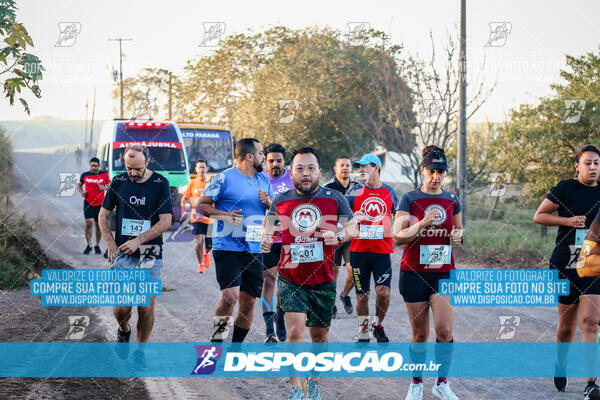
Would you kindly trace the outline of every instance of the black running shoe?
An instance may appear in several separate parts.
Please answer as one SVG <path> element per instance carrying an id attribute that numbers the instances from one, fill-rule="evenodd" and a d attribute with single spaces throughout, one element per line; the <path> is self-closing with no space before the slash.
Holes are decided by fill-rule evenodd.
<path id="1" fill-rule="evenodd" d="M 334 304 L 332 316 L 332 319 L 336 319 L 337 317 L 337 308 Z"/>
<path id="2" fill-rule="evenodd" d="M 107 259 L 108 259 L 108 249 L 106 249 L 103 255 L 104 258 Z"/>
<path id="3" fill-rule="evenodd" d="M 554 384 L 557 390 L 561 392 L 564 392 L 567 386 L 568 382 L 566 375 L 566 364 L 562 367 L 559 366 L 558 363 L 555 363 L 554 376 Z"/>
<path id="4" fill-rule="evenodd" d="M 340 298 L 343 304 L 345 312 L 348 314 L 352 314 L 352 312 L 353 310 L 351 301 L 350 296 L 347 295 L 345 296 L 341 294 L 340 293 Z"/>
<path id="5" fill-rule="evenodd" d="M 281 308 L 278 308 L 275 313 L 275 319 L 274 317 L 276 333 L 277 337 L 280 342 L 285 342 L 287 337 L 287 332 L 285 322 L 284 313 Z"/>
<path id="6" fill-rule="evenodd" d="M 118 358 L 122 360 L 128 359 L 129 355 L 129 344 L 131 333 L 131 329 L 127 332 L 122 332 L 118 327 L 117 334 L 117 343 L 115 343 L 114 351 Z"/>
<path id="7" fill-rule="evenodd" d="M 83 254 L 87 255 L 90 254 L 91 250 L 92 250 L 92 246 L 91 245 L 87 245 L 84 251 L 83 250 Z"/>
<path id="8" fill-rule="evenodd" d="M 584 400 L 600 400 L 600 388 L 599 386 L 594 383 L 596 382 L 589 381 L 587 386 L 584 391 L 585 396 Z"/>
<path id="9" fill-rule="evenodd" d="M 373 331 L 373 336 L 378 340 L 376 341 L 380 343 L 385 342 L 389 342 L 389 339 L 385 333 L 384 329 L 382 325 L 377 326 L 374 324 L 372 325 Z"/>
<path id="10" fill-rule="evenodd" d="M 100 248 L 97 244 L 96 246 L 95 244 L 94 249 L 95 254 L 100 254 L 102 253 Z"/>

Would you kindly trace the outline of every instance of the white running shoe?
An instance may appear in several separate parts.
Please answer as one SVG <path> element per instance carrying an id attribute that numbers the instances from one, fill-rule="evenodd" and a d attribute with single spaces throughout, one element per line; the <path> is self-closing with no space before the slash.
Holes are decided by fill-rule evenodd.
<path id="1" fill-rule="evenodd" d="M 457 396 L 453 393 L 450 387 L 449 383 L 445 383 L 443 382 L 438 385 L 437 380 L 432 389 L 432 392 L 435 397 L 442 400 L 459 400 Z"/>
<path id="2" fill-rule="evenodd" d="M 405 398 L 405 400 L 422 400 L 423 396 L 423 383 L 416 384 L 412 382 L 411 383 L 408 392 Z"/>

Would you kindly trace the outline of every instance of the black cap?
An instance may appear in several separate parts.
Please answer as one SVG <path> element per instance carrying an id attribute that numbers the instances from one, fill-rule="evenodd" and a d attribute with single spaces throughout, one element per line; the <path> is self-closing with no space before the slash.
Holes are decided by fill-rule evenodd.
<path id="1" fill-rule="evenodd" d="M 423 159 L 422 166 L 428 169 L 437 169 L 447 171 L 447 160 L 444 153 L 434 150 L 426 153 Z"/>

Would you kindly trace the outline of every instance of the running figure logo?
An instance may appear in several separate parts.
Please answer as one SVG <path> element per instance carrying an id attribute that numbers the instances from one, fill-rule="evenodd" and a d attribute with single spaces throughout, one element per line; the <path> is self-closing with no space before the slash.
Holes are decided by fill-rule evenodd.
<path id="1" fill-rule="evenodd" d="M 278 105 L 279 113 L 275 123 L 287 124 L 293 122 L 296 112 L 299 108 L 299 101 L 294 99 L 290 100 L 278 100 Z"/>
<path id="2" fill-rule="evenodd" d="M 370 24 L 367 22 L 350 22 L 347 24 L 349 33 L 349 46 L 359 46 L 364 44 L 366 35 L 370 29 Z"/>
<path id="3" fill-rule="evenodd" d="M 76 41 L 77 35 L 81 33 L 81 22 L 58 22 L 60 32 L 55 47 L 73 47 Z"/>
<path id="4" fill-rule="evenodd" d="M 520 316 L 499 316 L 500 324 L 500 330 L 496 338 L 497 339 L 505 340 L 509 340 L 514 338 L 516 331 L 516 327 L 520 326 Z"/>
<path id="5" fill-rule="evenodd" d="M 189 217 L 173 225 L 178 227 L 173 232 L 167 240 L 167 242 L 188 242 L 194 240 L 193 227 L 191 223 L 191 214 Z"/>
<path id="6" fill-rule="evenodd" d="M 139 245 L 140 255 L 138 263 L 135 268 L 153 268 L 156 259 L 160 257 L 160 245 Z"/>
<path id="7" fill-rule="evenodd" d="M 69 197 L 74 195 L 76 189 L 76 185 L 78 181 L 78 173 L 73 172 L 71 173 L 59 173 L 60 185 L 58 190 L 57 197 Z"/>
<path id="8" fill-rule="evenodd" d="M 69 330 L 67 334 L 66 339 L 74 340 L 83 339 L 85 332 L 86 328 L 89 327 L 89 316 L 69 316 Z"/>
<path id="9" fill-rule="evenodd" d="M 217 46 L 222 38 L 225 34 L 226 24 L 223 22 L 203 22 L 204 36 L 202 41 L 198 47 L 213 47 Z"/>
<path id="10" fill-rule="evenodd" d="M 222 350 L 221 346 L 195 346 L 198 357 L 196 365 L 191 375 L 208 375 L 214 373 L 217 363 L 218 359 L 220 359 L 222 355 Z"/>
<path id="11" fill-rule="evenodd" d="M 501 47 L 505 45 L 507 41 L 508 36 L 511 32 L 512 28 L 512 24 L 509 22 L 489 22 L 490 32 L 490 37 L 488 41 L 484 47 Z"/>
<path id="12" fill-rule="evenodd" d="M 487 196 L 494 197 L 500 197 L 504 195 L 506 191 L 507 186 L 511 179 L 511 173 L 491 173 L 489 179 L 490 183 L 489 190 Z"/>
<path id="13" fill-rule="evenodd" d="M 565 106 L 565 113 L 563 118 L 563 122 L 569 124 L 575 124 L 579 121 L 583 110 L 584 112 L 586 102 L 583 100 L 573 99 L 575 100 L 564 100 Z"/>

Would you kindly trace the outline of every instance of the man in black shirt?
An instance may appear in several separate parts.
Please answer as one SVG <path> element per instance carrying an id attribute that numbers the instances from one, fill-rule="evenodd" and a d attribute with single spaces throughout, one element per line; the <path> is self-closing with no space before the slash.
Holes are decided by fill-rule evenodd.
<path id="1" fill-rule="evenodd" d="M 349 293 L 354 286 L 354 282 L 352 276 L 352 268 L 350 262 L 350 254 L 349 249 L 351 241 L 346 241 L 337 247 L 335 253 L 334 269 L 336 280 L 338 276 L 340 267 L 342 264 L 342 255 L 346 266 L 347 273 L 345 285 L 340 295 L 345 311 L 350 315 L 353 309 Z M 350 175 L 352 167 L 349 157 L 341 156 L 336 159 L 333 168 L 335 175 L 333 179 L 325 183 L 324 187 L 337 190 L 343 194 L 358 182 L 350 179 Z M 337 312 L 337 308 L 335 305 L 333 316 L 335 319 Z"/>
<path id="2" fill-rule="evenodd" d="M 162 266 L 162 233 L 168 229 L 172 220 L 172 208 L 168 182 L 165 177 L 147 168 L 150 159 L 148 150 L 144 145 L 132 144 L 125 149 L 124 156 L 126 172 L 115 176 L 106 194 L 99 217 L 101 232 L 108 246 L 108 259 L 114 269 L 150 268 L 150 279 L 159 279 Z M 138 306 L 137 340 L 140 344 L 134 354 L 134 366 L 145 369 L 144 343 L 148 341 L 153 326 L 155 297 L 151 297 L 150 306 Z M 131 316 L 131 306 L 116 306 L 113 311 L 119 325 L 117 335 L 117 342 L 129 342 L 131 331 L 128 322 Z M 115 238 L 113 238 L 108 221 L 111 212 L 116 206 L 116 221 Z M 128 346 L 117 346 L 115 350 L 120 358 L 127 359 L 130 352 Z"/>

